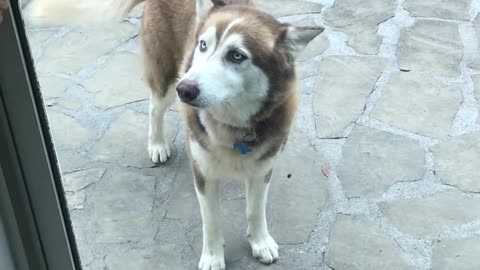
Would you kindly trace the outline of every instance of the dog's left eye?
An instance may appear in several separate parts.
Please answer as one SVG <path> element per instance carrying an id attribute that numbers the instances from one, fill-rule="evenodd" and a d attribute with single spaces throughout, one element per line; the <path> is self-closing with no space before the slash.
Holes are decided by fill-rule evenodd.
<path id="1" fill-rule="evenodd" d="M 201 40 L 199 44 L 199 48 L 201 52 L 205 52 L 207 50 L 207 46 L 205 41 Z"/>
<path id="2" fill-rule="evenodd" d="M 245 55 L 235 50 L 230 50 L 227 55 L 227 59 L 233 63 L 237 63 L 237 64 L 242 62 L 246 60 L 248 58 Z"/>

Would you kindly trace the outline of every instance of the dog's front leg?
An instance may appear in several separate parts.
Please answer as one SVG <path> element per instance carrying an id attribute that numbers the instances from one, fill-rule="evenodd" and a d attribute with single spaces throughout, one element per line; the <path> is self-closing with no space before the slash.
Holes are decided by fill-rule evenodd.
<path id="1" fill-rule="evenodd" d="M 202 253 L 198 267 L 201 270 L 221 270 L 225 269 L 224 252 L 224 240 L 222 226 L 221 199 L 221 189 L 220 181 L 217 177 L 212 177 L 203 174 L 195 161 L 193 161 L 193 172 L 196 191 L 200 206 L 203 224 L 203 246 Z"/>
<path id="2" fill-rule="evenodd" d="M 251 246 L 253 256 L 263 263 L 269 264 L 275 262 L 278 258 L 278 246 L 274 239 L 270 235 L 267 227 L 266 210 L 267 196 L 272 172 L 271 168 L 268 172 L 257 177 L 252 177 L 246 180 L 246 186 L 247 206 L 246 213 L 248 225 L 247 232 L 247 236 Z"/>

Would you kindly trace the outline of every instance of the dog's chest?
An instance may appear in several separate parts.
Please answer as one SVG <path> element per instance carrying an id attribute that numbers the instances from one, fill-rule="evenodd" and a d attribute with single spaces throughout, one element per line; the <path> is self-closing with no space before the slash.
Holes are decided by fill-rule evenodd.
<path id="1" fill-rule="evenodd" d="M 245 155 L 242 155 L 232 147 L 227 147 L 220 145 L 210 144 L 208 149 L 203 148 L 197 141 L 191 139 L 190 146 L 191 156 L 199 166 L 202 172 L 209 177 L 230 177 L 239 179 L 243 179 L 254 176 L 258 173 L 262 173 L 271 164 L 271 160 L 267 160 L 263 161 L 258 159 L 259 155 L 255 150 Z"/>
<path id="2" fill-rule="evenodd" d="M 208 149 L 201 146 L 194 140 L 191 141 L 191 155 L 207 174 L 222 177 L 231 177 L 240 178 L 247 177 L 265 165 L 266 161 L 260 161 L 259 158 L 263 150 L 262 145 L 252 147 L 248 153 L 242 153 L 241 149 L 235 147 L 235 143 L 239 141 L 240 138 L 244 138 L 248 134 L 248 129 L 235 129 L 227 128 L 223 125 L 218 123 L 205 114 L 200 113 L 199 117 L 202 124 L 205 128 L 208 138 Z"/>

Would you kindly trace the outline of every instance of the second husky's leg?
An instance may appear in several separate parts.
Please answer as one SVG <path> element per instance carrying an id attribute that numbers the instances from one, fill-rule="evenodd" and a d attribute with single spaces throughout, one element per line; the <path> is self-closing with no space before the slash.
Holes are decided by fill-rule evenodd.
<path id="1" fill-rule="evenodd" d="M 268 193 L 270 183 L 270 179 L 272 171 L 270 169 L 268 172 L 258 177 L 253 177 L 246 180 L 246 188 L 247 206 L 246 213 L 248 225 L 247 232 L 247 236 L 252 249 L 252 255 L 263 263 L 272 263 L 278 259 L 278 246 L 275 241 L 270 235 L 267 227 L 266 212 L 267 195 Z"/>
<path id="2" fill-rule="evenodd" d="M 168 142 L 165 138 L 164 123 L 164 116 L 165 112 L 174 100 L 174 91 L 168 91 L 165 96 L 162 97 L 158 92 L 152 90 L 150 98 L 149 119 L 149 128 L 148 151 L 150 157 L 153 163 L 161 163 L 165 162 L 169 158 L 171 153 L 169 147 Z"/>
<path id="3" fill-rule="evenodd" d="M 159 37 L 152 34 L 153 28 L 148 31 L 144 31 L 142 36 L 143 42 L 143 59 L 145 71 L 145 77 L 151 92 L 150 96 L 149 117 L 149 127 L 148 150 L 149 157 L 153 163 L 164 163 L 170 156 L 170 150 L 168 142 L 165 138 L 164 123 L 164 114 L 175 98 L 175 91 L 169 87 L 173 82 L 168 76 L 171 71 L 165 66 L 174 66 L 171 57 L 162 57 L 159 53 L 161 46 L 158 42 Z"/>

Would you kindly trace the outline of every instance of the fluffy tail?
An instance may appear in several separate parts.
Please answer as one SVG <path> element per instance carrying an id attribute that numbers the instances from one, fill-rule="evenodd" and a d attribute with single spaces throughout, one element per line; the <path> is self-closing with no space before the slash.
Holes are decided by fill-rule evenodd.
<path id="1" fill-rule="evenodd" d="M 126 17 L 131 10 L 138 4 L 145 0 L 35 0 L 27 6 L 25 11 L 27 20 L 28 20 L 35 25 L 57 25 L 71 23 L 82 24 L 103 23 L 120 19 Z"/>

